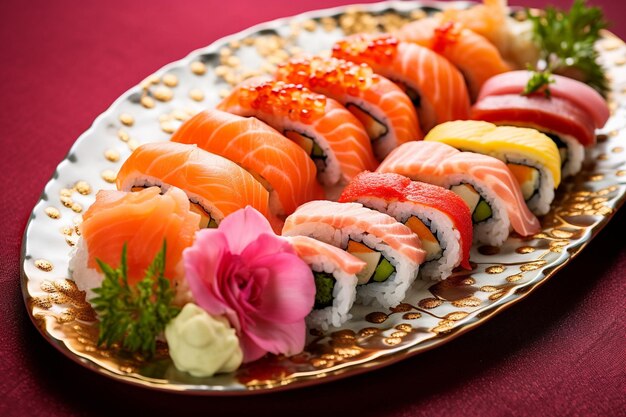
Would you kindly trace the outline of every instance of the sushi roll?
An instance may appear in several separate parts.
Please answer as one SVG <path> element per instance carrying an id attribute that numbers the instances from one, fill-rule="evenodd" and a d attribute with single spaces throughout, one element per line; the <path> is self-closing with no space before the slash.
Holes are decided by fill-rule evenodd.
<path id="1" fill-rule="evenodd" d="M 163 195 L 159 187 L 151 187 L 135 192 L 127 192 L 112 190 L 98 191 L 95 201 L 83 215 L 83 221 L 80 225 L 80 238 L 70 262 L 72 277 L 79 289 L 87 292 L 87 300 L 94 297 L 93 289 L 101 286 L 104 276 L 98 265 L 96 260 L 100 260 L 114 268 L 120 267 L 122 250 L 126 245 L 127 275 L 129 284 L 134 285 L 144 278 L 146 270 L 166 240 L 165 276 L 176 291 L 176 302 L 181 305 L 191 297 L 184 279 L 184 269 L 182 259 L 182 251 L 193 243 L 194 235 L 199 228 L 200 216 L 190 210 L 189 200 L 183 191 L 175 187 L 170 187 Z"/>
<path id="2" fill-rule="evenodd" d="M 366 267 L 358 274 L 357 301 L 368 305 L 375 301 L 383 307 L 395 306 L 403 300 L 409 287 L 416 278 L 419 271 L 419 265 L 424 261 L 426 252 L 422 248 L 418 237 L 406 226 L 398 222 L 390 216 L 367 208 L 357 203 L 341 203 L 326 201 L 313 201 L 303 205 L 286 219 L 282 235 L 287 236 L 306 236 L 314 238 L 344 250 L 366 262 Z"/>
<path id="3" fill-rule="evenodd" d="M 300 205 L 308 201 L 324 198 L 324 191 L 316 180 L 316 166 L 301 148 L 264 123 L 255 118 L 246 118 L 217 110 L 206 110 L 198 114 L 183 124 L 172 136 L 171 141 L 197 145 L 204 150 L 231 160 L 250 172 L 269 192 L 270 211 L 282 219 L 291 213 Z"/>
<path id="4" fill-rule="evenodd" d="M 474 241 L 499 247 L 507 238 L 511 228 L 521 236 L 529 236 L 540 231 L 540 223 L 528 208 L 516 179 L 504 163 L 496 158 L 471 152 L 462 152 L 446 144 L 431 141 L 407 142 L 397 148 L 382 162 L 376 172 L 391 172 L 406 176 L 413 180 L 425 182 L 447 188 L 459 195 L 467 204 L 472 215 Z"/>
<path id="5" fill-rule="evenodd" d="M 429 17 L 406 24 L 394 34 L 400 41 L 415 43 L 432 50 L 446 58 L 459 69 L 465 78 L 472 99 L 476 100 L 482 86 L 489 78 L 510 70 L 509 66 L 505 63 L 496 47 L 485 38 L 469 29 L 463 27 L 458 22 L 450 21 L 444 21 L 437 17 Z"/>
<path id="6" fill-rule="evenodd" d="M 469 253 L 472 242 L 472 223 L 471 214 L 464 200 L 454 193 L 441 187 L 421 182 L 413 181 L 406 177 L 397 174 L 364 172 L 355 177 L 344 190 L 340 198 L 339 202 L 355 202 L 390 215 L 411 229 L 420 239 L 423 248 L 426 252 L 425 262 L 420 269 L 421 276 L 433 280 L 441 280 L 447 278 L 455 267 L 460 266 L 466 269 L 471 269 L 469 262 Z"/>
<path id="7" fill-rule="evenodd" d="M 315 302 L 313 311 L 306 317 L 308 327 L 327 329 L 331 326 L 339 327 L 353 316 L 349 313 L 356 298 L 357 274 L 365 268 L 366 263 L 345 251 L 315 239 L 304 236 L 285 237 L 293 247 L 300 258 L 311 267 L 314 276 L 316 289 Z"/>
<path id="8" fill-rule="evenodd" d="M 379 35 L 357 34 L 338 41 L 333 47 L 333 56 L 358 63 L 365 63 L 372 67 L 375 72 L 395 82 L 404 88 L 417 110 L 422 130 L 426 132 L 436 125 L 449 120 L 468 119 L 470 103 L 467 89 L 462 74 L 447 59 L 428 49 L 413 43 L 401 42 L 396 38 L 388 34 Z"/>
<path id="9" fill-rule="evenodd" d="M 592 88 L 578 81 L 558 75 L 550 76 L 555 81 L 549 85 L 550 98 L 540 93 L 527 96 L 521 95 L 531 75 L 530 71 L 512 71 L 491 78 L 482 88 L 477 102 L 472 109 L 472 119 L 484 120 L 500 125 L 509 125 L 535 128 L 544 133 L 554 141 L 560 151 L 562 162 L 562 176 L 575 175 L 581 168 L 585 148 L 595 145 L 595 129 L 603 127 L 611 114 L 606 101 Z"/>
<path id="10" fill-rule="evenodd" d="M 336 101 L 311 91 L 301 86 L 277 81 L 260 80 L 249 80 L 235 88 L 232 93 L 219 104 L 219 109 L 242 116 L 253 116 L 258 118 L 280 132 L 303 148 L 316 165 L 318 178 L 322 185 L 329 187 L 344 184 L 361 171 L 374 168 L 378 164 L 374 156 L 369 138 L 362 124 L 348 111 Z"/>
<path id="11" fill-rule="evenodd" d="M 554 198 L 554 191 L 560 183 L 561 171 L 561 160 L 558 148 L 550 138 L 534 129 L 505 126 L 499 126 L 483 121 L 455 121 L 444 123 L 435 127 L 425 138 L 426 141 L 434 141 L 444 143 L 461 150 L 479 153 L 495 157 L 505 162 L 519 183 L 524 198 L 531 211 L 537 215 L 543 215 L 547 213 Z"/>
<path id="12" fill-rule="evenodd" d="M 119 170 L 116 181 L 118 189 L 124 191 L 139 190 L 143 187 L 159 186 L 164 192 L 172 186 L 182 189 L 192 203 L 192 210 L 201 215 L 200 226 L 215 228 L 223 218 L 239 209 L 250 205 L 261 213 L 277 227 L 275 219 L 269 213 L 269 193 L 251 174 L 236 164 L 222 157 L 205 151 L 194 145 L 169 142 L 157 142 L 141 145 L 132 153 Z"/>
<path id="13" fill-rule="evenodd" d="M 369 136 L 376 157 L 381 160 L 399 144 L 413 140 L 420 140 L 423 136 L 419 126 L 416 112 L 409 98 L 396 84 L 381 76 L 373 73 L 373 69 L 365 64 L 358 65 L 347 61 L 334 58 L 315 57 L 295 58 L 284 64 L 279 65 L 275 75 L 278 80 L 301 85 L 315 92 L 336 100 L 343 105 L 363 124 Z"/>

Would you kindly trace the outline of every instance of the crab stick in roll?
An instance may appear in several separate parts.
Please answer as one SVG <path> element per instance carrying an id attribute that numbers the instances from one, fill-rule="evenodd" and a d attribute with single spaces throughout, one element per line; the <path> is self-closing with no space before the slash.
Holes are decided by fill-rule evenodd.
<path id="1" fill-rule="evenodd" d="M 406 90 L 407 94 L 412 100 L 417 110 L 422 129 L 425 133 L 436 125 L 446 121 L 468 118 L 470 102 L 466 85 L 462 75 L 447 59 L 427 48 L 412 43 L 402 42 L 388 34 L 379 35 L 357 34 L 334 43 L 332 56 L 358 63 L 365 63 L 372 67 L 375 72 L 397 83 Z"/>
<path id="2" fill-rule="evenodd" d="M 416 112 L 408 96 L 393 82 L 373 72 L 372 68 L 363 63 L 359 65 L 342 59 L 315 57 L 295 58 L 284 64 L 279 65 L 276 74 L 276 78 L 286 82 L 303 85 L 311 90 L 336 100 L 343 105 L 363 124 L 370 138 L 376 156 L 380 161 L 399 144 L 412 140 L 420 140 L 423 136 L 420 129 Z"/>
<path id="3" fill-rule="evenodd" d="M 470 152 L 462 152 L 446 144 L 432 141 L 417 141 L 404 144 L 397 148 L 382 162 L 377 171 L 397 173 L 417 181 L 421 181 L 447 188 L 454 192 L 464 200 L 472 214 L 474 241 L 491 245 L 499 246 L 507 239 L 510 228 L 522 236 L 530 236 L 540 231 L 540 223 L 527 206 L 517 181 L 505 163 L 493 157 Z"/>

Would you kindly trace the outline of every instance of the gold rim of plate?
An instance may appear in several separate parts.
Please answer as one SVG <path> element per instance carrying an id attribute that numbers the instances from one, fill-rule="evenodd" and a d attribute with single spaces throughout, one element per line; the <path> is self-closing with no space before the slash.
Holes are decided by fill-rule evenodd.
<path id="1" fill-rule="evenodd" d="M 176 369 L 168 357 L 166 344 L 159 345 L 153 359 L 122 353 L 115 346 L 108 349 L 98 347 L 96 315 L 68 275 L 68 262 L 79 235 L 82 210 L 91 204 L 98 189 L 113 189 L 117 169 L 144 138 L 166 141 L 181 123 L 204 107 L 215 105 L 232 86 L 247 77 L 271 70 L 275 64 L 302 50 L 314 53 L 329 48 L 333 41 L 346 33 L 394 28 L 409 19 L 418 18 L 430 9 L 467 6 L 467 2 L 449 3 L 423 1 L 378 3 L 314 11 L 265 23 L 217 41 L 179 61 L 171 63 L 124 94 L 79 137 L 46 186 L 32 213 L 23 238 L 21 286 L 29 315 L 45 339 L 73 361 L 113 379 L 158 390 L 201 395 L 246 395 L 307 386 L 369 371 L 437 347 L 474 328 L 526 296 L 563 267 L 606 225 L 626 199 L 626 44 L 606 30 L 597 46 L 611 85 L 609 100 L 612 116 L 598 136 L 598 146 L 587 151 L 582 172 L 562 183 L 549 214 L 542 218 L 542 232 L 527 239 L 512 235 L 501 248 L 474 245 L 470 256 L 475 270 L 459 272 L 439 283 L 417 281 L 403 303 L 388 311 L 373 307 L 355 306 L 352 319 L 340 328 L 332 328 L 326 332 L 310 330 L 305 351 L 292 357 L 270 356 L 242 367 L 237 372 L 198 379 Z M 99 146 L 85 146 L 85 142 L 98 140 Z"/>

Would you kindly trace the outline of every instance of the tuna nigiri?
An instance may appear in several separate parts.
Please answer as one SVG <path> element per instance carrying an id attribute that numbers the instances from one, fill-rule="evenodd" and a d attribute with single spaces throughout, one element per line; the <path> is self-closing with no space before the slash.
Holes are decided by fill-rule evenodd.
<path id="1" fill-rule="evenodd" d="M 137 187 L 158 185 L 165 190 L 172 186 L 181 188 L 193 203 L 192 208 L 202 215 L 202 227 L 216 227 L 224 217 L 239 209 L 250 205 L 272 221 L 268 208 L 269 193 L 252 175 L 234 163 L 222 157 L 205 151 L 194 145 L 166 142 L 158 142 L 141 145 L 133 152 L 121 167 L 117 177 L 117 186 L 120 190 L 129 191 Z"/>
<path id="2" fill-rule="evenodd" d="M 366 303 L 377 302 L 384 307 L 390 307 L 402 301 L 409 287 L 417 276 L 420 264 L 424 261 L 426 253 L 422 248 L 419 238 L 406 226 L 398 222 L 391 216 L 364 207 L 357 203 L 339 203 L 327 201 L 313 201 L 303 205 L 287 218 L 283 230 L 283 236 L 303 235 L 311 237 L 345 250 L 356 257 L 366 262 L 366 267 L 357 276 L 360 285 L 357 290 L 357 300 Z"/>
<path id="3" fill-rule="evenodd" d="M 366 169 L 372 169 L 377 165 L 368 136 L 362 124 L 348 111 L 336 101 L 297 85 L 274 81 L 250 80 L 234 89 L 232 93 L 221 102 L 218 108 L 242 116 L 255 116 L 276 129 L 301 146 L 314 161 L 318 170 L 318 178 L 323 185 L 330 186 L 348 182 L 353 176 Z"/>
<path id="4" fill-rule="evenodd" d="M 289 215 L 300 205 L 308 201 L 323 198 L 324 191 L 316 181 L 316 167 L 301 148 L 264 123 L 255 118 L 246 118 L 217 110 L 206 110 L 198 114 L 183 124 L 172 136 L 171 141 L 192 144 L 196 144 L 203 149 L 231 160 L 247 170 L 267 188 L 270 194 L 270 210 L 278 216 Z"/>
<path id="5" fill-rule="evenodd" d="M 373 73 L 373 69 L 365 64 L 358 65 L 348 61 L 332 58 L 310 57 L 306 58 L 294 58 L 287 63 L 277 66 L 276 79 L 300 85 L 338 101 L 360 120 L 369 135 L 376 156 L 380 161 L 399 144 L 412 140 L 420 140 L 423 135 L 420 129 L 416 112 L 409 98 L 396 84 L 381 76 Z"/>
<path id="6" fill-rule="evenodd" d="M 463 199 L 453 192 L 441 187 L 421 182 L 413 181 L 406 177 L 397 174 L 364 172 L 355 177 L 344 190 L 340 198 L 339 202 L 357 202 L 390 215 L 407 226 L 419 236 L 422 246 L 427 251 L 426 262 L 421 268 L 421 276 L 437 280 L 444 279 L 449 276 L 454 268 L 460 265 L 464 268 L 471 269 L 469 262 L 469 254 L 472 242 L 472 220 L 470 211 Z"/>
<path id="7" fill-rule="evenodd" d="M 81 290 L 86 290 L 90 299 L 94 288 L 100 286 L 103 276 L 96 260 L 101 260 L 113 268 L 119 267 L 123 247 L 126 245 L 129 284 L 134 285 L 144 277 L 146 270 L 166 240 L 165 276 L 178 292 L 177 300 L 181 301 L 188 297 L 184 290 L 184 274 L 181 251 L 192 244 L 194 235 L 198 228 L 200 216 L 190 211 L 190 204 L 184 192 L 175 187 L 170 187 L 163 195 L 158 187 L 151 187 L 137 192 L 109 191 L 99 191 L 96 196 L 96 200 L 83 215 L 83 221 L 80 226 L 81 239 L 70 265 L 74 279 Z"/>
<path id="8" fill-rule="evenodd" d="M 471 97 L 475 100 L 483 84 L 491 77 L 510 70 L 509 66 L 505 63 L 497 49 L 487 39 L 454 21 L 443 21 L 435 16 L 430 18 L 420 19 L 403 26 L 399 31 L 394 34 L 401 41 L 416 43 L 442 55 L 459 69 L 466 79 Z"/>
<path id="9" fill-rule="evenodd" d="M 461 152 L 446 144 L 428 141 L 405 143 L 395 150 L 379 165 L 378 172 L 394 172 L 416 180 L 426 182 L 450 189 L 461 197 L 469 207 L 474 225 L 474 241 L 500 246 L 506 239 L 511 226 L 521 236 L 529 236 L 539 231 L 540 223 L 527 207 L 517 181 L 505 164 L 496 158 L 471 152 Z"/>
<path id="10" fill-rule="evenodd" d="M 422 129 L 425 133 L 436 125 L 445 121 L 468 118 L 470 102 L 467 89 L 462 75 L 449 61 L 431 50 L 412 43 L 402 42 L 390 35 L 375 35 L 357 34 L 339 41 L 333 47 L 333 56 L 358 63 L 365 63 L 371 66 L 375 72 L 403 86 L 417 109 Z"/>
<path id="11" fill-rule="evenodd" d="M 479 99 L 472 110 L 472 118 L 489 121 L 501 125 L 509 125 L 531 127 L 543 132 L 555 142 L 561 155 L 563 176 L 573 175 L 580 170 L 584 156 L 584 148 L 595 144 L 595 129 L 603 127 L 610 115 L 607 103 L 596 91 L 584 83 L 568 78 L 556 75 L 550 75 L 554 82 L 549 84 L 550 98 L 541 93 L 525 96 L 521 95 L 531 75 L 530 71 L 514 71 L 495 76 L 486 83 L 481 90 Z"/>

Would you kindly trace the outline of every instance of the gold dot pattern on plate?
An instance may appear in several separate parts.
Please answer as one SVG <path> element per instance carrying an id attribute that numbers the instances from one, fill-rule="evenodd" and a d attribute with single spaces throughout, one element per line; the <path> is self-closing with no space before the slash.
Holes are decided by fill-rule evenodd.
<path id="1" fill-rule="evenodd" d="M 166 86 L 158 86 L 154 91 L 153 96 L 154 94 L 154 98 L 160 101 L 165 102 L 170 101 L 173 97 L 174 94 L 172 90 Z"/>
<path id="2" fill-rule="evenodd" d="M 417 312 L 410 312 L 412 313 L 407 313 L 403 314 L 402 318 L 406 320 L 413 320 L 421 318 L 421 313 Z"/>
<path id="3" fill-rule="evenodd" d="M 538 261 L 531 262 L 520 266 L 520 270 L 524 272 L 533 271 L 537 269 L 538 269 L 546 264 L 546 261 L 542 260 L 538 260 Z"/>
<path id="4" fill-rule="evenodd" d="M 375 323 L 378 324 L 382 323 L 387 320 L 388 316 L 387 314 L 380 312 L 373 312 L 366 315 L 365 320 L 371 323 Z"/>
<path id="5" fill-rule="evenodd" d="M 34 265 L 39 269 L 45 272 L 49 272 L 53 270 L 53 266 L 51 262 L 47 260 L 43 259 L 38 259 L 34 261 Z"/>
<path id="6" fill-rule="evenodd" d="M 175 87 L 177 86 L 179 81 L 177 76 L 173 74 L 165 74 L 163 77 L 162 81 L 165 86 L 170 87 Z"/>
<path id="7" fill-rule="evenodd" d="M 57 208 L 53 207 L 49 206 L 51 207 L 48 207 L 44 210 L 47 216 L 53 219 L 58 219 L 61 217 L 61 213 L 60 212 Z"/>
<path id="8" fill-rule="evenodd" d="M 456 307 L 475 307 L 479 306 L 482 302 L 479 298 L 471 296 L 469 297 L 463 298 L 458 300 L 452 301 L 452 305 Z"/>
<path id="9" fill-rule="evenodd" d="M 514 251 L 519 254 L 526 254 L 533 253 L 535 250 L 535 248 L 531 246 L 521 246 Z"/>
<path id="10" fill-rule="evenodd" d="M 453 312 L 446 314 L 445 319 L 454 321 L 458 321 L 463 319 L 467 317 L 469 313 L 462 311 L 455 311 L 457 312 Z"/>
<path id="11" fill-rule="evenodd" d="M 191 63 L 190 68 L 192 72 L 196 75 L 203 75 L 206 73 L 207 69 L 206 65 L 202 62 L 199 61 L 195 61 Z"/>
<path id="12" fill-rule="evenodd" d="M 510 276 L 509 276 L 505 279 L 509 282 L 516 282 L 522 279 L 523 277 L 523 275 L 521 274 L 515 274 Z"/>
<path id="13" fill-rule="evenodd" d="M 114 149 L 109 149 L 104 152 L 105 157 L 108 161 L 113 162 L 118 162 L 120 159 L 120 152 Z"/>
<path id="14" fill-rule="evenodd" d="M 203 101 L 205 97 L 203 92 L 199 89 L 193 89 L 189 91 L 189 97 L 193 100 L 199 102 Z"/>
<path id="15" fill-rule="evenodd" d="M 134 117 L 131 115 L 127 113 L 122 113 L 121 115 L 120 113 L 119 119 L 122 124 L 129 127 L 134 125 Z"/>
<path id="16" fill-rule="evenodd" d="M 423 309 L 432 309 L 440 306 L 443 304 L 443 300 L 436 298 L 426 298 L 419 301 L 418 306 Z"/>
<path id="17" fill-rule="evenodd" d="M 494 266 L 487 267 L 484 271 L 488 274 L 499 274 L 505 271 L 506 269 L 506 267 L 502 265 L 492 265 Z"/>
<path id="18" fill-rule="evenodd" d="M 151 109 L 155 107 L 156 104 L 154 100 L 150 97 L 146 95 L 145 95 L 141 97 L 140 102 L 143 107 L 147 109 Z"/>
<path id="19" fill-rule="evenodd" d="M 130 138 L 129 134 L 125 131 L 121 129 L 120 129 L 117 134 L 118 138 L 123 142 L 128 142 Z"/>
<path id="20" fill-rule="evenodd" d="M 105 170 L 101 172 L 101 176 L 103 180 L 109 183 L 115 183 L 117 174 L 113 171 L 111 170 Z"/>

